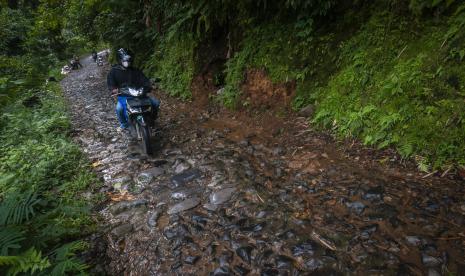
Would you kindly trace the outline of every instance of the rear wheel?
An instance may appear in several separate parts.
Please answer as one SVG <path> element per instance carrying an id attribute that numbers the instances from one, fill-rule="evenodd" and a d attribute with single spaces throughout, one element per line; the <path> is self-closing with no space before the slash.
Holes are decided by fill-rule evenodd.
<path id="1" fill-rule="evenodd" d="M 141 141 L 140 139 L 142 149 L 144 153 L 148 155 L 152 154 L 152 147 L 150 141 L 151 141 L 150 136 L 150 131 L 149 126 L 145 125 L 146 126 L 143 126 L 139 124 L 138 130 L 139 128 L 140 133 Z"/>

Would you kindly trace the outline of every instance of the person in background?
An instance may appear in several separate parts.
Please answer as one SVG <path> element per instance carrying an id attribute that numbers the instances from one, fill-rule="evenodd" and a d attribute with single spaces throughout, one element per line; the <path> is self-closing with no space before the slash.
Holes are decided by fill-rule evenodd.
<path id="1" fill-rule="evenodd" d="M 83 67 L 81 63 L 80 62 L 79 58 L 76 54 L 71 61 L 71 63 L 70 61 L 71 69 L 76 70 Z"/>
<path id="2" fill-rule="evenodd" d="M 97 60 L 97 55 L 98 57 L 96 50 L 95 52 L 95 48 L 92 52 L 92 57 L 95 63 Z"/>

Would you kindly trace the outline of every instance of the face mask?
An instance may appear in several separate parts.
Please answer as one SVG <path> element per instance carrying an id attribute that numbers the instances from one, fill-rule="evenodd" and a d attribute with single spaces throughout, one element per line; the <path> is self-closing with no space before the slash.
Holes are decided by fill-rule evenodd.
<path id="1" fill-rule="evenodd" d="M 123 67 L 127 68 L 129 66 L 129 62 L 127 61 L 123 61 L 122 63 Z"/>

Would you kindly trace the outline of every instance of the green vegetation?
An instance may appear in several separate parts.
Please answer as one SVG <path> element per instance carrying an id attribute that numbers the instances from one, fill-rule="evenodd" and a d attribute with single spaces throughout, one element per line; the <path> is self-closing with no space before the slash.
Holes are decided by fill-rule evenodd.
<path id="1" fill-rule="evenodd" d="M 176 36 L 173 30 L 174 37 L 167 41 L 162 45 L 160 47 L 161 51 L 157 51 L 149 58 L 145 64 L 146 69 L 153 74 L 155 74 L 163 80 L 162 88 L 169 92 L 172 96 L 177 96 L 183 99 L 187 99 L 191 97 L 190 86 L 194 72 L 193 50 L 195 46 L 191 45 L 195 42 L 188 36 Z M 166 58 L 161 58 L 161 53 L 165 54 Z"/>
<path id="2" fill-rule="evenodd" d="M 27 92 L 5 108 L 0 119 L 1 132 L 0 159 L 0 248 L 0 272 L 11 274 L 40 272 L 45 275 L 57 275 L 83 273 L 87 267 L 75 257 L 76 252 L 87 248 L 87 244 L 76 240 L 92 230 L 92 222 L 89 216 L 89 202 L 81 196 L 81 192 L 97 181 L 86 165 L 87 161 L 82 156 L 77 145 L 73 144 L 67 136 L 70 126 L 65 110 L 65 105 L 58 85 L 40 88 L 40 92 L 33 93 Z"/>
<path id="3" fill-rule="evenodd" d="M 69 136 L 70 124 L 59 85 L 52 82 L 46 85 L 45 81 L 50 75 L 59 79 L 56 69 L 62 59 L 67 59 L 90 45 L 84 36 L 77 36 L 65 27 L 67 23 L 65 15 L 69 7 L 63 1 L 8 1 L 8 6 L 0 2 L 0 138 L 2 142 L 0 146 L 0 275 L 47 275 L 84 274 L 88 267 L 77 257 L 78 253 L 88 248 L 88 244 L 79 239 L 93 231 L 94 226 L 89 214 L 92 201 L 83 197 L 82 193 L 91 186 L 99 182 L 91 172 L 77 145 L 73 144 Z"/>
<path id="4" fill-rule="evenodd" d="M 465 16 L 463 5 L 449 18 L 438 21 L 417 22 L 411 19 L 402 19 L 395 25 L 390 25 L 391 15 L 383 12 L 373 14 L 364 27 L 348 40 L 341 44 L 339 68 L 331 77 L 327 84 L 317 87 L 312 97 L 318 107 L 314 122 L 333 129 L 340 137 L 359 137 L 366 145 L 376 145 L 380 148 L 395 145 L 403 157 L 416 156 L 420 169 L 425 170 L 453 164 L 465 164 L 465 149 L 462 144 L 465 139 L 465 117 L 464 92 L 465 68 L 461 52 L 465 53 L 465 34 L 457 30 L 463 27 Z"/>

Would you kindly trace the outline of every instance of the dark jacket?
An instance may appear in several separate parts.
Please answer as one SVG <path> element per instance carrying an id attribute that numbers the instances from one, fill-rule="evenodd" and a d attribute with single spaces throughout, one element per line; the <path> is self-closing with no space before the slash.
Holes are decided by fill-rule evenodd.
<path id="1" fill-rule="evenodd" d="M 120 65 L 113 65 L 110 71 L 107 76 L 107 86 L 110 91 L 116 88 L 119 88 L 127 86 L 135 88 L 139 88 L 143 87 L 148 93 L 151 89 L 151 84 L 149 79 L 145 76 L 141 70 L 131 67 L 125 68 Z"/>

